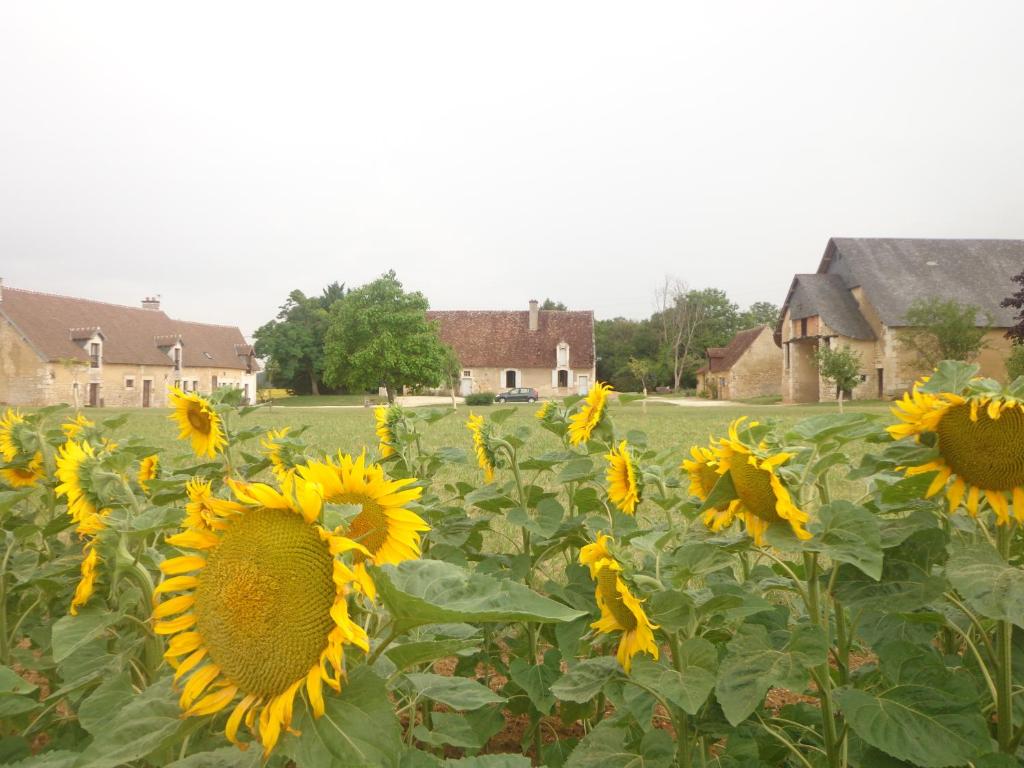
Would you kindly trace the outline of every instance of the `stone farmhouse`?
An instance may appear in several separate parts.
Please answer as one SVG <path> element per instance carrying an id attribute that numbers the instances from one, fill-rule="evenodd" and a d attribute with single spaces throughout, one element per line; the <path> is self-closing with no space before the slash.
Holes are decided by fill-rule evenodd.
<path id="1" fill-rule="evenodd" d="M 0 404 L 40 406 L 65 402 L 77 406 L 159 407 L 167 405 L 167 385 L 176 385 L 184 390 L 208 393 L 225 386 L 243 389 L 246 401 L 255 398 L 258 363 L 238 327 L 174 320 L 161 311 L 159 299 L 146 298 L 138 308 L 5 287 L 0 283 Z"/>
<path id="2" fill-rule="evenodd" d="M 1004 333 L 1013 323 L 1013 310 L 998 305 L 1013 290 L 1012 276 L 1024 270 L 1024 240 L 974 240 L 831 238 L 816 273 L 794 276 L 773 338 L 783 351 L 782 386 L 783 402 L 812 402 L 836 399 L 835 389 L 819 377 L 813 356 L 818 346 L 848 346 L 859 353 L 862 362 L 861 381 L 849 395 L 856 399 L 895 397 L 909 388 L 923 372 L 914 353 L 899 342 L 908 329 L 905 315 L 914 301 L 936 297 L 978 307 L 978 324 L 991 327 L 985 338 L 986 345 L 977 360 L 983 375 L 1003 380 L 1006 375 L 1005 362 L 1011 346 Z"/>
<path id="3" fill-rule="evenodd" d="M 697 393 L 708 393 L 712 398 L 726 400 L 778 395 L 780 391 L 779 371 L 782 360 L 781 350 L 774 342 L 772 328 L 763 325 L 738 332 L 726 347 L 713 347 L 706 350 L 707 361 L 697 372 Z"/>
<path id="4" fill-rule="evenodd" d="M 529 311 L 427 311 L 427 319 L 438 322 L 441 340 L 453 348 L 462 368 L 459 389 L 462 396 L 477 392 L 498 392 L 509 388 L 530 387 L 537 389 L 541 396 L 561 396 L 586 393 L 596 378 L 596 361 L 593 311 L 540 310 L 537 301 L 529 301 Z"/>

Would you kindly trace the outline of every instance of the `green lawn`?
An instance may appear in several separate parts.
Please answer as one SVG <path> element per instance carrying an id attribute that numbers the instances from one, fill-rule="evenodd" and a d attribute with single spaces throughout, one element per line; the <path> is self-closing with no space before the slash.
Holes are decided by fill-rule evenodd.
<path id="1" fill-rule="evenodd" d="M 279 406 L 288 407 L 334 406 L 362 406 L 368 403 L 374 405 L 386 402 L 386 398 L 375 395 L 353 394 L 343 394 L 341 395 L 298 395 L 274 400 L 271 405 L 275 408 Z"/>
<path id="2" fill-rule="evenodd" d="M 637 401 L 624 405 L 612 404 L 609 412 L 621 434 L 638 429 L 647 434 L 649 447 L 659 451 L 671 449 L 671 461 L 676 465 L 687 455 L 692 444 L 706 443 L 709 435 L 723 435 L 732 420 L 743 414 L 760 421 L 774 420 L 784 427 L 807 417 L 838 412 L 834 404 L 818 404 L 795 406 L 734 406 L 682 407 L 669 404 Z M 231 430 L 255 427 L 270 429 L 308 425 L 304 438 L 317 453 L 357 452 L 366 447 L 372 450 L 376 443 L 372 409 L 301 410 L 275 407 L 271 409 L 262 408 L 230 423 Z M 167 418 L 170 411 L 166 409 L 103 410 L 88 410 L 89 418 L 113 417 L 123 413 L 129 418 L 116 434 L 138 436 L 165 452 L 165 462 L 173 465 L 173 457 L 188 453 L 186 444 L 175 439 L 175 427 Z M 451 446 L 472 449 L 471 438 L 464 424 L 471 411 L 487 416 L 503 406 L 460 408 L 429 427 L 424 442 L 425 448 Z M 533 417 L 538 406 L 529 404 L 512 405 L 518 412 L 502 426 L 508 430 L 524 424 L 532 431 L 527 451 L 535 455 L 561 447 L 558 438 L 537 426 Z M 856 402 L 847 405 L 847 410 L 887 415 L 890 404 L 878 402 Z M 472 465 L 454 468 L 453 475 L 443 478 L 447 480 L 455 478 L 478 481 L 478 473 Z M 245 449 L 251 452 L 259 450 L 255 440 Z"/>

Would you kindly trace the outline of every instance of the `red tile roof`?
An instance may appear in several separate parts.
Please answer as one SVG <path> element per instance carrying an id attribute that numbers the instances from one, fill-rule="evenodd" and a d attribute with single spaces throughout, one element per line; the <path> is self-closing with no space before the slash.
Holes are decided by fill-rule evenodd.
<path id="1" fill-rule="evenodd" d="M 441 339 L 454 349 L 463 367 L 537 368 L 555 369 L 557 361 L 557 345 L 563 342 L 569 344 L 569 364 L 574 369 L 588 369 L 594 367 L 594 317 L 592 311 L 572 311 L 538 310 L 538 330 L 529 331 L 529 311 L 427 311 L 427 318 L 439 322 Z"/>
<path id="2" fill-rule="evenodd" d="M 735 364 L 761 333 L 766 330 L 772 330 L 767 326 L 760 326 L 744 330 L 737 333 L 726 347 L 717 348 L 713 347 L 707 349 L 708 364 L 698 369 L 698 373 L 706 372 L 717 373 L 728 371 Z"/>
<path id="3" fill-rule="evenodd" d="M 159 310 L 145 309 L 5 287 L 0 294 L 0 313 L 14 325 L 41 356 L 49 361 L 71 358 L 87 360 L 89 355 L 77 340 L 89 339 L 97 330 L 103 339 L 103 361 L 115 364 L 170 366 L 172 362 L 165 349 L 182 340 L 182 362 L 185 367 L 215 367 L 235 369 L 246 369 L 245 355 L 252 352 L 238 327 L 174 320 Z M 258 368 L 253 359 L 253 371 Z"/>

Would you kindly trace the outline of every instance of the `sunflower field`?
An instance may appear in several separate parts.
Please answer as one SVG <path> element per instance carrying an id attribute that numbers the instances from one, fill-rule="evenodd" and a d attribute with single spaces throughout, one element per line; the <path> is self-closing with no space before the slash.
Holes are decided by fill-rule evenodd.
<path id="1" fill-rule="evenodd" d="M 439 420 L 463 418 L 448 410 L 376 408 L 377 446 L 341 446 L 330 456 L 311 450 L 300 426 L 267 431 L 229 388 L 209 396 L 173 391 L 170 429 L 177 429 L 182 450 L 161 452 L 124 431 L 124 416 L 97 422 L 59 406 L 0 417 L 0 601 L 0 763 L 27 768 L 318 766 L 414 768 L 783 767 L 797 768 L 1005 767 L 1022 765 L 1024 730 L 1024 376 L 1008 386 L 977 377 L 976 367 L 947 361 L 893 406 L 891 415 L 822 413 L 788 427 L 739 418 L 699 445 L 652 450 L 643 432 L 616 430 L 616 409 L 629 399 L 597 384 L 587 397 L 469 414 L 462 444 L 429 449 L 424 438 Z M 559 440 L 557 450 L 533 450 L 542 430 Z"/>

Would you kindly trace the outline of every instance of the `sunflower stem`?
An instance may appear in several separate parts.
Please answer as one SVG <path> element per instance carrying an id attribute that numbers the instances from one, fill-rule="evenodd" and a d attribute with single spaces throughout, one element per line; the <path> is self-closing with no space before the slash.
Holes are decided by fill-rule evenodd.
<path id="1" fill-rule="evenodd" d="M 832 698 L 832 683 L 830 667 L 826 658 L 825 663 L 811 671 L 819 690 L 823 722 L 823 736 L 828 766 L 832 768 L 841 768 L 843 751 L 839 742 Z M 808 605 L 811 621 L 822 629 L 826 636 L 827 644 L 831 646 L 828 611 L 823 612 L 820 596 L 820 586 L 818 574 L 818 554 L 804 552 L 805 573 L 807 584 Z"/>
<path id="2" fill-rule="evenodd" d="M 998 673 L 996 706 L 997 718 L 997 739 L 1001 753 L 1013 754 L 1013 718 L 1012 697 L 1013 693 L 1012 678 L 1012 638 L 1013 624 L 1003 618 L 996 624 L 998 661 L 997 668 Z M 1013 530 L 1009 523 L 997 526 L 997 545 L 999 553 L 1004 562 L 1009 562 Z"/>
<path id="3" fill-rule="evenodd" d="M 679 744 L 677 752 L 677 765 L 681 768 L 691 768 L 693 747 L 691 731 L 688 714 L 680 709 L 673 715 L 678 729 L 677 737 Z M 681 652 L 681 646 L 678 631 L 667 633 L 669 641 L 673 665 L 675 669 L 680 675 L 684 674 Z"/>

